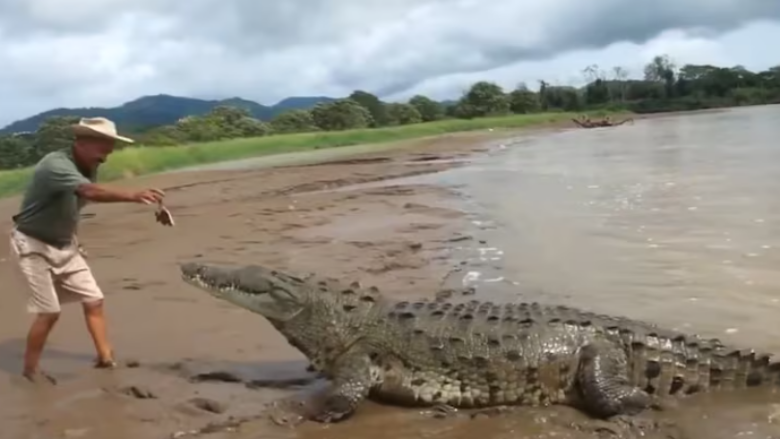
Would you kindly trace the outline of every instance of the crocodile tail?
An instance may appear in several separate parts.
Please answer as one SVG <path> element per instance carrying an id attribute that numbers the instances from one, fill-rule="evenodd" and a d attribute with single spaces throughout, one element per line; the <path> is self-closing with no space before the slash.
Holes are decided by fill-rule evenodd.
<path id="1" fill-rule="evenodd" d="M 670 336 L 653 332 L 638 335 L 627 331 L 625 342 L 629 345 L 629 379 L 637 386 L 652 394 L 663 395 L 688 395 L 705 392 L 731 389 L 780 386 L 780 360 L 774 359 L 770 354 L 758 353 L 752 350 L 745 350 L 726 345 L 716 338 L 709 339 L 679 334 Z"/>
<path id="2" fill-rule="evenodd" d="M 724 346 L 719 346 L 712 349 L 709 364 L 709 375 L 705 386 L 710 390 L 724 390 L 744 388 L 776 386 L 780 385 L 780 362 L 773 360 L 771 354 L 759 353 L 749 350 L 730 349 Z"/>
<path id="3" fill-rule="evenodd" d="M 670 349 L 652 349 L 646 344 L 638 343 L 633 346 L 636 356 L 644 370 L 634 368 L 635 380 L 641 388 L 652 389 L 660 394 L 679 395 L 689 395 L 704 392 L 757 387 L 780 386 L 780 361 L 773 359 L 771 355 L 727 346 L 717 339 L 703 339 L 696 337 L 678 336 L 670 339 Z"/>
<path id="4" fill-rule="evenodd" d="M 763 353 L 751 353 L 750 358 L 750 366 L 745 377 L 745 387 L 755 387 L 762 386 L 771 387 L 780 386 L 780 361 L 773 359 L 771 354 Z"/>

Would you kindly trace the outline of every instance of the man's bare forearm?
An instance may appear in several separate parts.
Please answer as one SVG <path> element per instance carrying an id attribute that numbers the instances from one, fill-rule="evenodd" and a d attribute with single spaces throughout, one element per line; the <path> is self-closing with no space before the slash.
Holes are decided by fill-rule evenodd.
<path id="1" fill-rule="evenodd" d="M 89 201 L 102 203 L 121 202 L 138 202 L 136 192 L 112 188 L 97 184 L 85 184 L 78 187 L 76 191 L 79 196 Z"/>

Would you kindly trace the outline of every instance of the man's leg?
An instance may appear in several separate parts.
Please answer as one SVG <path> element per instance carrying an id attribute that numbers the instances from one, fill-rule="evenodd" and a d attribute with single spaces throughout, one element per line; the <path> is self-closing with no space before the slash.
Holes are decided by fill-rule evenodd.
<path id="1" fill-rule="evenodd" d="M 53 383 L 57 382 L 52 377 L 40 371 L 39 366 L 41 356 L 46 342 L 51 331 L 59 318 L 60 313 L 38 313 L 35 318 L 28 332 L 24 359 L 23 376 L 32 381 L 37 381 L 42 378 Z"/>
<path id="2" fill-rule="evenodd" d="M 104 301 L 101 299 L 96 301 L 83 302 L 84 314 L 87 328 L 93 340 L 97 354 L 96 367 L 104 368 L 115 366 L 112 349 L 108 339 L 104 311 Z"/>
<path id="3" fill-rule="evenodd" d="M 104 309 L 104 297 L 85 259 L 80 255 L 75 257 L 68 264 L 67 271 L 57 276 L 56 288 L 62 292 L 61 296 L 78 297 L 82 304 L 86 325 L 94 344 L 97 355 L 96 367 L 114 367 L 114 362 L 112 348 L 108 340 Z"/>
<path id="4" fill-rule="evenodd" d="M 47 381 L 54 383 L 54 379 L 40 370 L 39 364 L 42 353 L 49 335 L 59 318 L 61 308 L 54 281 L 49 256 L 51 252 L 47 246 L 13 229 L 10 236 L 10 249 L 11 255 L 17 262 L 17 274 L 21 283 L 26 284 L 27 296 L 27 311 L 35 316 L 27 334 L 26 347 L 24 357 L 23 375 L 31 381 L 36 381 L 42 378 Z"/>
<path id="5" fill-rule="evenodd" d="M 28 332 L 24 360 L 23 375 L 32 381 L 42 377 L 49 381 L 54 382 L 53 378 L 40 371 L 39 364 L 42 353 L 49 335 L 59 318 L 60 314 L 60 305 L 48 263 L 43 258 L 33 255 L 18 258 L 18 266 L 23 278 L 27 285 L 29 293 L 27 304 L 27 311 L 35 316 Z"/>

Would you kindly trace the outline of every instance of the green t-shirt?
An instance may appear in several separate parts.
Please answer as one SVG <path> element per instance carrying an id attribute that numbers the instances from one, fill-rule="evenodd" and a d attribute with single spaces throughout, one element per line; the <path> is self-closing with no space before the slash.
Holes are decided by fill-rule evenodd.
<path id="1" fill-rule="evenodd" d="M 77 230 L 81 208 L 87 203 L 76 194 L 76 189 L 83 184 L 89 184 L 95 182 L 95 177 L 82 174 L 76 166 L 71 148 L 50 152 L 42 158 L 35 167 L 31 181 L 28 186 L 21 204 L 20 212 L 13 219 L 19 231 L 53 246 L 63 247 L 71 244 L 73 237 Z"/>

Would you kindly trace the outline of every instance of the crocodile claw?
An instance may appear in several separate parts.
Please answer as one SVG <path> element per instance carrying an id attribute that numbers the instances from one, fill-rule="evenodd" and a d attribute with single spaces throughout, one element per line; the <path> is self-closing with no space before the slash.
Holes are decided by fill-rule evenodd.
<path id="1" fill-rule="evenodd" d="M 273 402 L 269 406 L 268 417 L 274 424 L 282 426 L 294 427 L 308 420 L 323 423 L 333 423 L 341 421 L 350 416 L 355 411 L 348 398 L 338 395 L 333 395 L 324 399 L 316 398 L 308 398 L 302 399 L 294 397 L 288 398 Z"/>
<path id="2" fill-rule="evenodd" d="M 301 424 L 305 421 L 307 416 L 306 411 L 306 402 L 294 398 L 290 398 L 274 402 L 270 404 L 269 409 L 268 418 L 276 425 L 288 427 L 295 427 Z"/>
<path id="3" fill-rule="evenodd" d="M 443 419 L 450 418 L 454 416 L 458 413 L 458 409 L 448 404 L 438 404 L 434 406 L 429 410 L 425 411 L 432 417 L 438 419 Z"/>
<path id="4" fill-rule="evenodd" d="M 317 422 L 328 423 L 334 423 L 345 419 L 351 415 L 354 411 L 353 404 L 346 397 L 339 395 L 332 395 L 325 399 L 322 404 L 311 417 L 311 419 Z"/>

